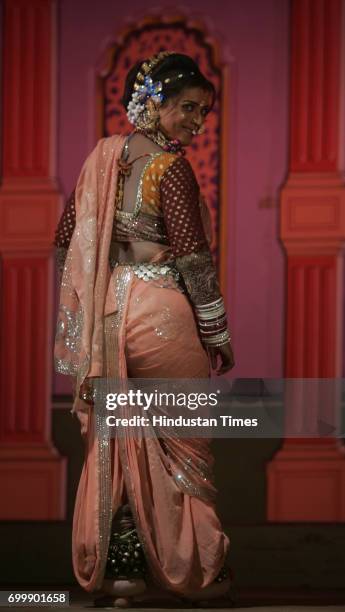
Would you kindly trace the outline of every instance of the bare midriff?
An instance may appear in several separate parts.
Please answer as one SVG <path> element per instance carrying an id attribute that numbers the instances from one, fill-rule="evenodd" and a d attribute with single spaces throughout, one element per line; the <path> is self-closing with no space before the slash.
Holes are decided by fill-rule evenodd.
<path id="1" fill-rule="evenodd" d="M 122 242 L 113 244 L 113 254 L 119 263 L 119 264 L 132 263 L 142 263 L 151 261 L 158 253 L 162 253 L 170 249 L 170 247 L 162 244 L 146 241 L 137 241 L 135 242 Z"/>

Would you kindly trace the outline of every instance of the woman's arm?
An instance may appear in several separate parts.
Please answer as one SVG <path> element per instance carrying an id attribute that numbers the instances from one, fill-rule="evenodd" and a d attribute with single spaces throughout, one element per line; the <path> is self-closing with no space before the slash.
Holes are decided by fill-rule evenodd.
<path id="1" fill-rule="evenodd" d="M 216 271 L 203 226 L 199 203 L 199 187 L 190 163 L 185 159 L 179 156 L 168 168 L 164 173 L 160 185 L 161 198 L 163 212 L 172 251 L 176 261 L 176 266 L 182 276 L 197 317 L 201 339 L 210 354 L 212 367 L 217 368 L 217 356 L 221 354 L 222 366 L 218 373 L 223 373 L 231 368 L 234 364 L 223 299 L 220 291 Z"/>

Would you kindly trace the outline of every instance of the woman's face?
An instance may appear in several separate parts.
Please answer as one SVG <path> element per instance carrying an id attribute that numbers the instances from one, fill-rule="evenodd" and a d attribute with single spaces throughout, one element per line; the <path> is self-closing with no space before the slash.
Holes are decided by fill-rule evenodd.
<path id="1" fill-rule="evenodd" d="M 165 135 L 171 139 L 179 139 L 182 145 L 186 146 L 190 144 L 195 134 L 205 121 L 207 115 L 211 108 L 212 100 L 212 94 L 200 88 L 186 88 L 177 96 L 169 100 L 159 108 L 160 122 L 160 129 Z"/>

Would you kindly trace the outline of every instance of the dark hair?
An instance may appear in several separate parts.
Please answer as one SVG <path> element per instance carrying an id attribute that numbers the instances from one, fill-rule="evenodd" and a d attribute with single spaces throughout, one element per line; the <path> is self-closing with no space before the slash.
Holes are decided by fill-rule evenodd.
<path id="1" fill-rule="evenodd" d="M 179 95 L 186 87 L 197 87 L 209 92 L 212 94 L 212 105 L 214 104 L 216 93 L 213 83 L 206 78 L 201 72 L 196 62 L 190 57 L 183 54 L 173 53 L 160 61 L 149 74 L 153 81 L 161 81 L 163 86 L 162 91 L 164 98 L 164 102 Z M 143 63 L 149 61 L 149 59 L 144 59 L 133 66 L 127 74 L 123 96 L 121 100 L 122 104 L 126 109 L 131 99 L 134 88 L 134 84 L 138 73 Z M 184 75 L 179 78 L 179 74 Z M 164 81 L 170 79 L 167 83 Z"/>

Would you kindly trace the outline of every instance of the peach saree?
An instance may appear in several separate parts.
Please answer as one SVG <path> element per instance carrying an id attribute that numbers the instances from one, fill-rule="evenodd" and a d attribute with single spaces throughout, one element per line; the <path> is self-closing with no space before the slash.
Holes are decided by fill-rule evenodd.
<path id="1" fill-rule="evenodd" d="M 186 439 L 152 436 L 133 436 L 129 428 L 125 428 L 111 439 L 104 419 L 91 407 L 78 398 L 77 392 L 73 410 L 80 419 L 85 440 L 85 460 L 78 488 L 74 513 L 72 543 L 73 568 L 78 581 L 88 592 L 101 587 L 105 572 L 112 520 L 124 500 L 128 499 L 147 563 L 151 580 L 162 588 L 186 595 L 213 582 L 224 564 L 229 544 L 215 511 L 214 500 L 215 491 L 211 476 L 212 458 L 207 439 Z M 76 190 L 76 225 L 68 252 L 62 280 L 58 327 L 55 350 L 57 371 L 77 375 L 77 386 L 87 377 L 103 377 L 125 381 L 129 378 L 207 378 L 209 374 L 208 356 L 200 341 L 191 305 L 186 296 L 173 286 L 162 287 L 154 281 L 145 281 L 134 274 L 131 265 L 115 265 L 112 274 L 107 262 L 114 211 L 116 176 L 116 161 L 122 150 L 124 138 L 116 136 L 101 140 L 84 165 Z M 156 262 L 165 262 L 165 252 L 163 248 L 152 260 Z"/>

